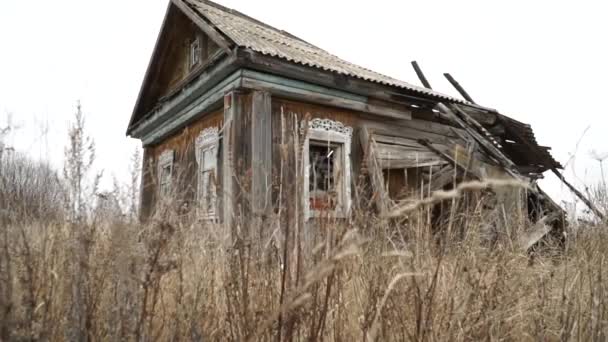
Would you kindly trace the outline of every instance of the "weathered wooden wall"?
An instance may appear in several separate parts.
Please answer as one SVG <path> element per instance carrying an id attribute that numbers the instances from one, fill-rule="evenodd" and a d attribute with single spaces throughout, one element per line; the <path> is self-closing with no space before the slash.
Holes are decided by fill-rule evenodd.
<path id="1" fill-rule="evenodd" d="M 179 10 L 171 10 L 167 19 L 171 29 L 166 31 L 159 41 L 158 54 L 154 59 L 149 71 L 150 75 L 149 88 L 145 89 L 142 100 L 142 111 L 146 112 L 152 109 L 153 105 L 161 98 L 171 93 L 182 86 L 189 76 L 201 69 L 207 60 L 219 50 L 219 47 Z M 190 43 L 198 36 L 201 40 L 201 63 L 196 67 L 190 70 Z"/>
<path id="2" fill-rule="evenodd" d="M 262 91 L 238 90 L 227 95 L 223 109 L 204 115 L 198 120 L 159 144 L 145 149 L 146 164 L 148 172 L 144 173 L 142 199 L 142 216 L 149 215 L 156 202 L 157 186 L 155 162 L 160 154 L 169 149 L 175 152 L 174 171 L 174 182 L 178 187 L 177 191 L 186 202 L 194 199 L 197 179 L 194 145 L 195 139 L 202 129 L 213 126 L 224 128 L 219 157 L 218 183 L 227 187 L 222 192 L 229 190 L 229 202 L 224 202 L 229 212 L 225 219 L 237 210 L 241 212 L 254 212 L 259 215 L 264 209 L 262 197 L 272 183 L 272 205 L 276 205 L 280 200 L 291 217 L 295 220 L 299 209 L 295 199 L 300 190 L 296 170 L 302 161 L 297 159 L 301 151 L 302 137 L 297 137 L 302 119 L 324 118 L 338 121 L 353 128 L 353 134 L 351 150 L 352 186 L 359 181 L 363 164 L 363 152 L 358 133 L 364 127 L 380 139 L 378 146 L 384 146 L 380 154 L 385 153 L 402 140 L 407 140 L 416 143 L 417 139 L 423 139 L 447 149 L 461 149 L 467 145 L 466 134 L 456 128 L 429 121 L 417 119 L 380 119 L 369 114 L 273 97 Z M 385 169 L 384 180 L 391 198 L 398 199 L 415 193 L 428 173 L 420 168 L 396 165 Z M 480 161 L 475 159 L 467 164 L 472 168 L 482 170 L 485 175 L 500 178 L 508 177 L 500 169 Z M 520 196 L 513 191 L 499 191 L 500 202 L 517 202 Z M 279 198 L 279 184 L 282 180 L 283 197 Z M 231 165 L 227 173 L 221 172 L 225 165 Z M 505 212 L 512 212 L 515 208 L 506 205 Z M 447 184 L 451 181 L 452 175 L 448 174 Z M 264 175 L 272 175 L 268 180 Z"/>
<path id="3" fill-rule="evenodd" d="M 173 135 L 158 145 L 146 147 L 144 151 L 144 169 L 142 185 L 141 208 L 142 218 L 148 217 L 152 212 L 157 201 L 158 188 L 157 171 L 157 160 L 160 154 L 167 150 L 174 150 L 174 160 L 173 183 L 175 187 L 175 192 L 180 196 L 179 198 L 187 203 L 194 199 L 197 183 L 196 170 L 195 141 L 200 132 L 204 129 L 210 127 L 217 127 L 221 129 L 223 122 L 223 111 L 220 110 L 202 115 L 200 119 L 194 122 Z M 217 170 L 219 175 L 221 170 Z"/>
<path id="4" fill-rule="evenodd" d="M 274 156 L 280 156 L 281 130 L 281 113 L 297 116 L 298 120 L 303 120 L 307 115 L 310 119 L 317 118 L 325 118 L 337 121 L 353 128 L 353 136 L 351 150 L 352 179 L 358 181 L 361 169 L 363 153 L 359 138 L 359 130 L 364 126 L 373 134 L 381 135 L 389 140 L 402 139 L 396 137 L 405 137 L 415 145 L 417 139 L 425 139 L 433 143 L 447 147 L 455 144 L 466 145 L 466 141 L 462 139 L 464 132 L 459 129 L 434 122 L 417 119 L 400 119 L 381 118 L 365 113 L 289 100 L 273 98 L 272 103 L 273 123 L 272 143 L 273 149 L 273 169 L 278 170 L 280 166 L 280 158 Z M 402 186 L 416 187 L 419 183 L 420 173 L 411 170 L 407 173 L 407 185 L 404 178 L 398 175 L 399 170 L 403 171 L 403 166 L 398 165 L 398 160 L 394 159 L 392 168 L 396 170 L 390 174 L 390 193 L 396 197 Z M 385 148 L 380 151 L 379 158 L 389 153 L 394 141 L 379 141 L 378 145 Z M 420 158 L 424 155 L 433 153 L 418 145 Z M 415 146 L 411 150 L 416 151 Z"/>

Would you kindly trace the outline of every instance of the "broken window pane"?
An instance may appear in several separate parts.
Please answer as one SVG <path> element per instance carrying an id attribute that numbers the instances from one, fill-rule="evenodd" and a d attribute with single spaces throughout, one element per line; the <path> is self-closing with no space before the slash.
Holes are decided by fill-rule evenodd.
<path id="1" fill-rule="evenodd" d="M 342 147 L 341 144 L 325 143 L 319 143 L 311 141 L 309 148 L 309 163 L 310 167 L 309 178 L 309 196 L 310 206 L 312 210 L 335 209 L 339 202 L 340 193 L 339 191 Z"/>

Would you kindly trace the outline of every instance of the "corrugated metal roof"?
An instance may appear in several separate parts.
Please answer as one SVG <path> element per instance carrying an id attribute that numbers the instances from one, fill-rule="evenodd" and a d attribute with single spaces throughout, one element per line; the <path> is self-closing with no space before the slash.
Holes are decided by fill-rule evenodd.
<path id="1" fill-rule="evenodd" d="M 188 4 L 237 45 L 262 54 L 280 58 L 291 62 L 377 83 L 409 90 L 418 93 L 454 102 L 463 103 L 462 100 L 431 90 L 389 77 L 346 61 L 298 38 L 288 33 L 272 27 L 247 16 L 235 10 L 229 9 L 206 0 L 185 0 Z"/>
<path id="2" fill-rule="evenodd" d="M 498 118 L 506 128 L 508 137 L 512 139 L 515 143 L 509 144 L 505 144 L 509 157 L 515 162 L 521 165 L 535 165 L 539 166 L 539 171 L 543 172 L 552 168 L 557 168 L 561 169 L 564 167 L 556 160 L 555 160 L 549 151 L 550 148 L 539 145 L 532 129 L 530 125 L 518 121 L 503 115 L 499 115 Z"/>

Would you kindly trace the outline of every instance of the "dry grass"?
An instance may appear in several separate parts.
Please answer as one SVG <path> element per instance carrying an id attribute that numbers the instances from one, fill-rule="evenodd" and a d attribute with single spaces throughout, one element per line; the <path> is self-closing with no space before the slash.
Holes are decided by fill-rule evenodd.
<path id="1" fill-rule="evenodd" d="M 134 340 L 139 341 L 192 340 L 293 340 L 366 341 L 389 340 L 605 340 L 608 331 L 607 282 L 604 274 L 608 234 L 605 227 L 589 227 L 568 241 L 564 251 L 546 245 L 542 253 L 527 255 L 516 248 L 516 243 L 505 236 L 489 245 L 482 237 L 483 222 L 471 211 L 452 236 L 446 236 L 426 221 L 425 207 L 400 222 L 372 219 L 361 204 L 350 222 L 319 221 L 297 234 L 278 216 L 243 223 L 237 218 L 232 229 L 182 218 L 167 210 L 146 224 L 133 223 L 116 215 L 101 213 L 88 223 L 71 223 L 67 218 L 24 224 L 5 222 L 0 240 L 0 340 Z"/>
<path id="2" fill-rule="evenodd" d="M 503 211 L 489 216 L 485 191 L 488 186 L 518 186 L 509 182 L 496 181 L 465 183 L 453 191 L 436 193 L 425 200 L 412 200 L 391 211 L 391 219 L 374 216 L 368 188 L 355 187 L 353 211 L 348 220 L 317 219 L 305 224 L 296 205 L 288 201 L 297 184 L 281 184 L 285 170 L 282 166 L 278 184 L 278 199 L 272 214 L 263 216 L 237 215 L 230 226 L 211 224 L 183 214 L 183 207 L 169 201 L 146 224 L 132 219 L 136 208 L 122 199 L 136 198 L 135 180 L 122 195 L 119 187 L 97 199 L 82 195 L 87 186 L 82 166 L 85 154 L 95 152 L 84 144 L 86 136 L 74 134 L 69 155 L 80 154 L 66 165 L 67 189 L 45 187 L 56 175 L 27 168 L 24 174 L 0 173 L 0 297 L 0 341 L 320 341 L 466 341 L 477 340 L 606 341 L 608 334 L 607 284 L 605 270 L 608 240 L 608 227 L 602 224 L 571 230 L 564 246 L 548 241 L 534 253 L 522 252 L 518 239 L 532 225 Z M 444 219 L 438 219 L 432 209 L 440 206 L 453 209 Z M 247 203 L 236 203 L 236 212 L 246 212 Z M 33 212 L 28 203 L 38 203 Z"/>

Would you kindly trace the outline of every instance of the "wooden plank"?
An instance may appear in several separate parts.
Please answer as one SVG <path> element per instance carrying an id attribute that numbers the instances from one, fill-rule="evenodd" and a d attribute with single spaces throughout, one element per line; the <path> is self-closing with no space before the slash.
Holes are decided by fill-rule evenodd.
<path id="1" fill-rule="evenodd" d="M 463 97 L 466 100 L 471 103 L 476 104 L 476 103 L 471 97 L 459 83 L 448 73 L 443 73 L 446 78 Z"/>
<path id="2" fill-rule="evenodd" d="M 526 252 L 533 246 L 542 239 L 550 232 L 551 232 L 552 228 L 546 224 L 547 216 L 545 216 L 538 221 L 533 227 L 531 231 L 525 232 L 519 239 L 519 244 L 522 251 Z"/>
<path id="3" fill-rule="evenodd" d="M 447 106 L 442 103 L 438 103 L 437 108 L 447 114 L 451 117 L 477 141 L 484 149 L 493 158 L 514 178 L 523 181 L 521 174 L 517 170 L 515 164 L 508 158 L 493 144 L 473 127 L 481 126 L 481 125 L 456 106 L 452 105 Z"/>
<path id="4" fill-rule="evenodd" d="M 443 168 L 436 173 L 432 175 L 432 177 L 429 181 L 431 184 L 431 191 L 441 190 L 447 185 L 453 182 L 455 178 L 455 170 L 453 166 L 448 164 Z"/>
<path id="5" fill-rule="evenodd" d="M 419 143 L 427 147 L 432 151 L 449 163 L 456 167 L 457 170 L 464 173 L 470 173 L 478 179 L 482 178 L 477 170 L 468 170 L 466 165 L 461 164 L 460 161 L 455 160 L 453 156 L 435 147 L 428 141 L 424 140 L 420 140 Z"/>
<path id="6" fill-rule="evenodd" d="M 175 5 L 193 22 L 204 32 L 217 44 L 227 52 L 229 52 L 231 43 L 220 34 L 213 26 L 202 19 L 202 17 L 191 8 L 182 0 L 170 0 Z"/>
<path id="7" fill-rule="evenodd" d="M 247 71 L 242 83 L 244 87 L 252 89 L 266 90 L 276 95 L 289 99 L 296 99 L 302 101 L 358 111 L 391 118 L 402 119 L 411 119 L 411 112 L 404 109 L 394 108 L 394 106 L 383 105 L 377 102 L 373 104 L 368 102 L 367 98 L 359 96 L 355 98 L 350 94 L 344 94 L 341 92 L 295 80 L 273 76 L 272 80 L 265 79 L 272 76 L 250 71 Z"/>
<path id="8" fill-rule="evenodd" d="M 214 91 L 213 90 L 200 97 L 162 124 L 158 126 L 141 137 L 143 144 L 148 145 L 153 144 L 160 141 L 174 132 L 185 126 L 189 123 L 200 118 L 201 114 L 221 107 L 223 95 L 228 91 L 233 89 L 238 86 L 238 81 L 233 81 Z"/>
<path id="9" fill-rule="evenodd" d="M 366 126 L 362 126 L 359 132 L 359 136 L 366 160 L 369 174 L 376 199 L 376 205 L 379 212 L 382 216 L 389 211 L 390 200 L 384 186 L 384 179 L 381 168 L 378 164 L 374 151 L 374 144 L 369 131 Z"/>
<path id="10" fill-rule="evenodd" d="M 427 150 L 423 151 L 417 150 L 412 150 L 407 147 L 403 146 L 395 145 L 389 145 L 380 143 L 376 143 L 375 150 L 376 158 L 380 159 L 391 160 L 397 160 L 401 159 L 414 161 L 418 159 L 419 160 L 437 160 L 441 159 L 436 154 L 432 152 Z"/>
<path id="11" fill-rule="evenodd" d="M 433 166 L 439 166 L 447 164 L 447 161 L 439 160 L 435 157 L 434 159 L 424 159 L 420 160 L 410 159 L 385 159 L 377 158 L 378 166 L 382 169 L 398 169 L 417 168 Z"/>
<path id="12" fill-rule="evenodd" d="M 272 117 L 271 94 L 264 91 L 253 91 L 252 96 L 252 164 L 253 169 L 252 178 L 252 201 L 254 213 L 264 213 L 271 207 L 270 202 L 272 167 Z"/>
<path id="13" fill-rule="evenodd" d="M 140 186 L 140 199 L 139 220 L 142 222 L 146 222 L 152 215 L 155 203 L 155 195 L 156 183 L 154 179 L 154 171 L 155 165 L 153 161 L 153 153 L 152 149 L 148 147 L 144 147 L 141 169 Z"/>
<path id="14" fill-rule="evenodd" d="M 221 191 L 222 197 L 222 204 L 221 211 L 223 222 L 225 227 L 230 227 L 233 219 L 233 179 L 234 169 L 233 165 L 234 135 L 234 129 L 233 127 L 236 108 L 234 97 L 237 92 L 233 91 L 224 96 L 224 124 L 222 136 L 222 176 L 222 187 Z"/>
<path id="15" fill-rule="evenodd" d="M 402 121 L 397 125 L 411 128 L 430 133 L 438 134 L 450 137 L 456 138 L 460 138 L 464 134 L 466 134 L 464 130 L 456 127 L 424 120 L 411 119 L 413 120 Z"/>
<path id="16" fill-rule="evenodd" d="M 218 91 L 222 97 L 225 87 L 236 82 L 240 82 L 240 72 L 235 70 L 234 60 L 228 57 L 215 67 L 209 70 L 204 71 L 195 81 L 173 97 L 159 104 L 152 110 L 130 127 L 127 134 L 135 138 L 141 138 L 152 130 L 156 129 L 160 126 L 164 126 L 164 123 L 187 110 L 191 106 L 203 99 L 214 96 Z"/>
<path id="17" fill-rule="evenodd" d="M 411 63 L 419 79 L 425 88 L 432 89 L 431 85 L 430 84 L 424 74 L 416 61 L 412 61 Z"/>
<path id="18" fill-rule="evenodd" d="M 551 168 L 552 172 L 585 204 L 602 222 L 605 218 L 605 214 L 596 207 L 593 203 L 571 184 L 564 177 L 556 168 Z"/>
<path id="19" fill-rule="evenodd" d="M 414 139 L 403 138 L 399 137 L 389 136 L 378 134 L 372 134 L 374 140 L 378 143 L 394 145 L 406 147 L 412 150 L 427 151 L 427 148 L 421 145 Z"/>
<path id="20" fill-rule="evenodd" d="M 465 144 L 465 142 L 460 139 L 448 137 L 444 135 L 422 131 L 413 128 L 401 126 L 397 123 L 390 123 L 368 120 L 364 120 L 364 123 L 370 132 L 374 134 L 379 134 L 387 136 L 399 137 L 417 140 L 420 139 L 425 139 L 430 141 L 433 143 L 438 143 L 448 145 L 455 143 Z"/>

